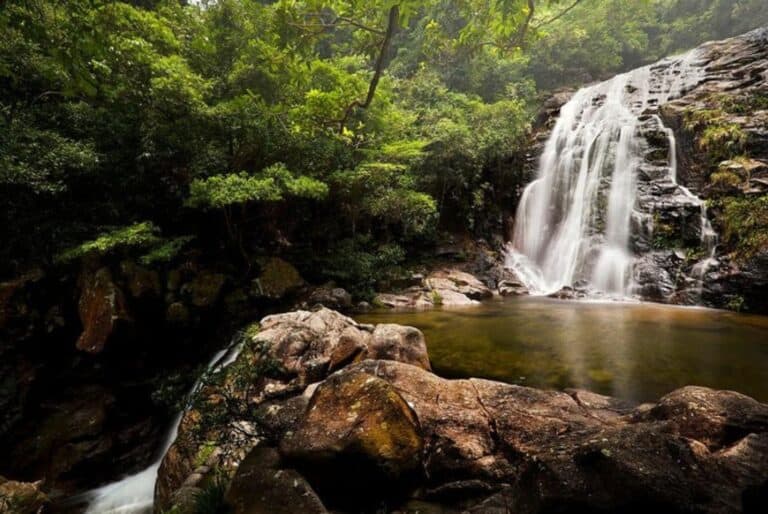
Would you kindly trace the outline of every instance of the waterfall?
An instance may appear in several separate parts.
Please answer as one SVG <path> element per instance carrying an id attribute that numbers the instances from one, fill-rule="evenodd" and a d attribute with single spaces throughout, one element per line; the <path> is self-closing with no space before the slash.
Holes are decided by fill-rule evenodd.
<path id="1" fill-rule="evenodd" d="M 655 185 L 672 190 L 686 202 L 702 207 L 704 203 L 678 184 L 674 135 L 657 114 L 659 106 L 681 95 L 700 81 L 704 72 L 699 51 L 695 51 L 619 75 L 610 80 L 581 89 L 562 108 L 539 161 L 538 176 L 523 192 L 517 212 L 513 238 L 507 249 L 506 266 L 515 271 L 533 294 L 550 294 L 566 286 L 585 285 L 594 292 L 619 297 L 631 296 L 635 256 L 630 244 L 633 218 L 649 220 L 652 214 L 638 208 L 638 174 L 642 167 L 649 164 L 647 132 L 667 135 L 670 150 Z"/>
<path id="2" fill-rule="evenodd" d="M 183 416 L 201 385 L 205 377 L 217 372 L 234 362 L 242 348 L 242 344 L 235 342 L 216 353 L 207 366 L 207 370 L 194 384 L 188 395 L 187 408 L 178 414 L 166 436 L 159 456 L 151 465 L 142 471 L 88 492 L 74 500 L 78 503 L 82 501 L 88 504 L 85 514 L 138 514 L 151 513 L 153 507 L 155 484 L 162 459 L 175 440 Z"/>

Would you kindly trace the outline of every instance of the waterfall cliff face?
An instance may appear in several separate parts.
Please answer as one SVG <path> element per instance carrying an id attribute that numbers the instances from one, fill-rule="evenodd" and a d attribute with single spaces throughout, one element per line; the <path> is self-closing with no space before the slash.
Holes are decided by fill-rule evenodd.
<path id="1" fill-rule="evenodd" d="M 524 191 L 517 212 L 513 239 L 508 247 L 507 263 L 534 294 L 549 294 L 569 286 L 589 290 L 592 294 L 627 297 L 636 295 L 635 270 L 639 255 L 650 251 L 654 219 L 671 206 L 679 210 L 694 212 L 701 225 L 697 228 L 698 238 L 711 233 L 702 201 L 678 184 L 674 133 L 663 124 L 658 112 L 659 107 L 699 84 L 704 74 L 700 50 L 694 50 L 682 56 L 670 59 L 617 76 L 608 81 L 581 89 L 563 107 L 541 155 L 537 178 Z"/>

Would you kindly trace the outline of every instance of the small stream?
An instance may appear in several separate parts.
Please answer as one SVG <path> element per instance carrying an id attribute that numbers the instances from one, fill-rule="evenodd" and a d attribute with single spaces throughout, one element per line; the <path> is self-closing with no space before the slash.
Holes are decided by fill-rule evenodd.
<path id="1" fill-rule="evenodd" d="M 432 365 L 437 374 L 451 378 L 480 377 L 540 388 L 564 389 L 570 387 L 583 388 L 629 400 L 652 401 L 677 388 L 687 385 L 698 385 L 737 391 L 768 402 L 768 317 L 747 315 L 701 308 L 680 307 L 646 303 L 595 303 L 522 297 L 497 301 L 466 309 L 378 313 L 358 317 L 359 321 L 369 323 L 397 323 L 415 326 L 425 333 Z"/>

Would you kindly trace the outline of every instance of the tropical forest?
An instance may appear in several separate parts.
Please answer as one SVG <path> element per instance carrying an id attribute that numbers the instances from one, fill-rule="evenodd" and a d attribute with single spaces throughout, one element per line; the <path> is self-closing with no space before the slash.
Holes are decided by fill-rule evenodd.
<path id="1" fill-rule="evenodd" d="M 367 514 L 768 513 L 768 0 L 0 0 L 0 514 Z"/>

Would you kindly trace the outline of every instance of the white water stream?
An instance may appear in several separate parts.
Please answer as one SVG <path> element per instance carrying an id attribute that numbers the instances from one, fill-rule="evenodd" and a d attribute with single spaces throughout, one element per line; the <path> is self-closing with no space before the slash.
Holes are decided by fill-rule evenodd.
<path id="1" fill-rule="evenodd" d="M 688 88 L 701 80 L 703 71 L 698 50 L 626 73 L 605 82 L 581 89 L 564 105 L 540 159 L 538 176 L 523 192 L 517 212 L 513 239 L 508 246 L 507 267 L 515 271 L 533 294 L 550 294 L 566 286 L 586 283 L 591 290 L 617 297 L 629 297 L 632 293 L 632 273 L 635 257 L 630 250 L 631 218 L 648 219 L 648 214 L 637 210 L 638 191 L 637 176 L 649 146 L 643 134 L 643 124 L 650 120 L 668 138 L 670 150 L 665 175 L 660 182 L 670 186 L 702 209 L 702 239 L 711 237 L 712 231 L 706 218 L 703 203 L 686 189 L 677 185 L 677 166 L 674 134 L 655 113 L 659 106 L 679 96 Z"/>
<path id="2" fill-rule="evenodd" d="M 152 513 L 155 485 L 159 468 L 163 458 L 175 440 L 185 409 L 177 415 L 164 441 L 159 457 L 148 467 L 142 471 L 115 482 L 86 493 L 83 498 L 88 504 L 85 514 L 137 514 Z M 207 370 L 195 383 L 188 396 L 188 406 L 201 385 L 204 377 L 217 372 L 234 362 L 243 347 L 240 343 L 223 349 L 216 353 L 207 366 Z"/>

